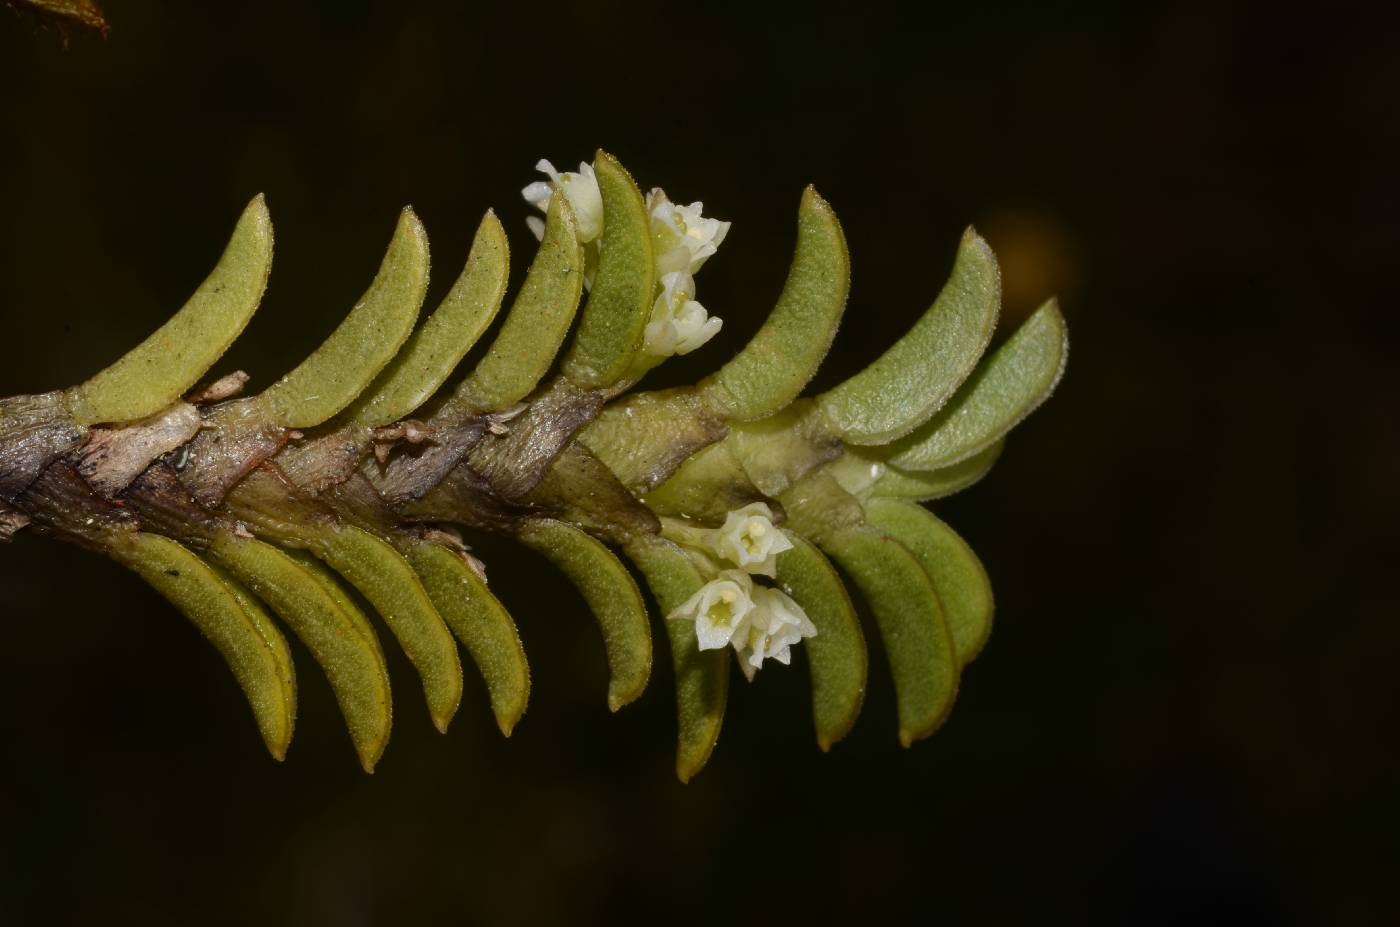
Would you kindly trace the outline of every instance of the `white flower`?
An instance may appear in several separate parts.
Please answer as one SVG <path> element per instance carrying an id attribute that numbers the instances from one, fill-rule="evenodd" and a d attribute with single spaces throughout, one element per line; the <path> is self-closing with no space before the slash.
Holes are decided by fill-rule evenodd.
<path id="1" fill-rule="evenodd" d="M 651 228 L 654 241 L 654 257 L 658 273 L 663 275 L 678 271 L 694 274 L 715 251 L 727 235 L 731 223 L 703 217 L 703 204 L 697 201 L 687 206 L 679 206 L 671 202 L 661 188 L 652 188 L 647 199 L 647 206 L 651 219 Z"/>
<path id="2" fill-rule="evenodd" d="M 521 191 L 524 199 L 542 212 L 547 212 L 551 196 L 555 190 L 562 190 L 575 214 L 580 242 L 585 244 L 598 238 L 602 233 L 604 222 L 602 198 L 592 165 L 580 162 L 578 173 L 557 171 L 549 160 L 541 159 L 535 169 L 550 176 L 550 182 L 537 181 L 530 184 Z M 538 217 L 529 217 L 526 221 L 536 238 L 542 240 L 545 226 Z"/>
<path id="3" fill-rule="evenodd" d="M 776 556 L 794 546 L 784 534 L 771 523 L 772 513 L 765 503 L 755 502 L 728 513 L 724 525 L 710 533 L 709 540 L 712 551 L 749 573 L 773 577 L 776 573 Z"/>
<path id="4" fill-rule="evenodd" d="M 774 659 L 785 665 L 790 663 L 792 645 L 799 643 L 802 639 L 815 636 L 818 631 L 800 606 L 787 595 L 776 589 L 765 587 L 755 587 L 752 597 L 753 605 L 741 634 L 734 635 L 731 640 L 742 670 L 750 681 L 766 659 Z"/>
<path id="5" fill-rule="evenodd" d="M 723 648 L 745 629 L 754 607 L 752 596 L 755 590 L 747 574 L 732 570 L 721 572 L 718 577 L 705 584 L 684 603 L 667 616 L 669 620 L 694 620 L 699 650 L 710 650 Z"/>
<path id="6" fill-rule="evenodd" d="M 665 274 L 661 279 L 661 291 L 654 302 L 650 319 L 645 332 L 644 349 L 647 353 L 663 357 L 675 354 L 686 354 L 700 347 L 713 337 L 722 327 L 723 321 L 717 317 L 710 317 L 702 305 L 691 298 L 694 293 L 694 279 L 689 273 L 677 271 Z"/>

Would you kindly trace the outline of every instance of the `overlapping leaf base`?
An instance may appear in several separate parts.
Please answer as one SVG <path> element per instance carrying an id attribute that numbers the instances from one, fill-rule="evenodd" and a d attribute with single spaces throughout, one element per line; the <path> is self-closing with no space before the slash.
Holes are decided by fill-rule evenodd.
<path id="1" fill-rule="evenodd" d="M 218 266 L 185 307 L 140 346 L 84 384 L 62 392 L 0 400 L 0 537 L 28 525 L 101 552 L 136 571 L 192 621 L 223 655 L 247 696 L 267 748 L 280 760 L 292 737 L 297 686 L 283 627 L 304 641 L 332 685 L 362 764 L 371 771 L 388 741 L 393 708 L 384 655 L 369 603 L 418 671 L 432 720 L 445 731 L 463 692 L 462 646 L 486 682 L 498 724 L 507 735 L 527 707 L 530 670 L 512 619 L 457 533 L 460 527 L 509 535 L 543 554 L 577 586 L 597 618 L 612 675 L 607 700 L 614 711 L 644 693 L 652 661 L 652 624 L 628 559 L 664 616 L 705 582 L 688 553 L 661 535 L 661 517 L 715 527 L 729 511 L 762 500 L 776 513 L 794 547 L 779 556 L 777 580 L 819 629 L 807 643 L 817 741 L 826 750 L 852 728 L 868 678 L 865 639 L 841 572 L 869 603 L 897 691 L 899 736 L 906 745 L 933 732 L 950 712 L 961 670 L 986 644 L 992 613 L 991 587 L 975 555 L 953 530 L 919 505 L 975 483 L 995 462 L 1008 431 L 1046 398 L 1063 372 L 1067 346 L 1064 319 L 1050 301 L 980 365 L 998 317 L 1000 276 L 989 248 L 969 229 L 949 282 L 917 324 L 870 367 L 825 394 L 799 399 L 835 336 L 849 286 L 847 248 L 833 210 L 809 187 L 800 201 L 795 257 L 781 298 L 752 342 L 696 387 L 643 392 L 632 389 L 657 359 L 644 353 L 644 333 L 657 285 L 644 199 L 622 166 L 601 151 L 593 163 L 607 216 L 587 297 L 584 250 L 567 196 L 552 196 L 540 247 L 483 360 L 454 386 L 443 388 L 462 358 L 490 327 L 506 295 L 508 242 L 493 213 L 484 217 L 462 273 L 440 306 L 417 325 L 428 277 L 428 239 L 414 214 L 405 209 L 375 281 L 338 329 L 301 365 L 259 394 L 241 397 L 246 378 L 231 375 L 190 393 L 252 317 L 269 275 L 272 229 L 261 197 L 249 204 Z M 690 623 L 664 622 L 677 680 L 680 778 L 703 767 L 720 733 L 732 662 L 726 650 L 699 651 Z"/>

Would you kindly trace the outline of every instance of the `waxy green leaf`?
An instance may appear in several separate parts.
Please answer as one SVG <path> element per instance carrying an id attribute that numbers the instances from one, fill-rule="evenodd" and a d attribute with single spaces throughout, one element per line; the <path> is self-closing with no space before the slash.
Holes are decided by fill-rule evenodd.
<path id="1" fill-rule="evenodd" d="M 907 469 L 934 470 L 950 466 L 975 456 L 998 441 L 1048 398 L 1063 374 L 1068 355 L 1068 337 L 1066 323 L 1054 300 L 1050 300 L 1034 313 L 1013 336 L 974 372 L 943 409 L 924 425 L 896 444 L 889 462 Z"/>
<path id="2" fill-rule="evenodd" d="M 79 386 L 68 390 L 64 397 L 75 422 L 81 425 L 130 421 L 150 416 L 175 402 L 198 381 L 238 337 L 258 307 L 266 285 L 272 259 L 273 229 L 261 194 L 246 207 L 217 266 L 181 310 L 125 356 Z"/>
<path id="3" fill-rule="evenodd" d="M 630 573 L 608 548 L 588 534 L 564 522 L 550 519 L 532 519 L 523 524 L 518 536 L 521 541 L 547 558 L 566 575 L 583 596 L 603 635 L 610 672 L 608 699 L 610 709 L 614 711 L 638 697 L 646 687 L 651 672 L 652 644 L 645 603 Z"/>
<path id="4" fill-rule="evenodd" d="M 794 546 L 777 557 L 777 582 L 802 608 L 817 629 L 817 635 L 802 642 L 810 669 L 813 711 L 818 746 L 824 751 L 846 736 L 854 724 L 862 706 L 868 673 L 868 656 L 863 634 L 853 605 L 837 572 L 817 548 L 794 532 L 784 532 Z"/>
<path id="5" fill-rule="evenodd" d="M 580 388 L 595 389 L 611 386 L 627 375 L 643 344 L 643 336 L 650 317 L 656 283 L 649 213 L 639 188 L 622 165 L 608 153 L 599 150 L 593 164 L 604 207 L 605 224 L 600 241 L 597 271 L 570 350 L 563 362 L 563 373 Z"/>
<path id="6" fill-rule="evenodd" d="M 850 278 L 849 257 L 843 232 L 831 207 L 809 186 L 805 191 L 799 208 L 797 246 L 787 281 L 774 309 L 751 341 L 719 371 L 699 384 L 710 404 L 730 420 L 750 421 L 767 417 L 791 403 L 811 379 L 830 347 L 845 307 Z"/>
<path id="7" fill-rule="evenodd" d="M 346 419 L 372 427 L 386 426 L 410 415 L 434 394 L 493 321 L 501 305 L 508 281 L 509 247 L 506 235 L 493 211 L 488 211 L 480 224 L 463 271 L 439 307 L 412 334 L 374 382 L 347 411 Z"/>
<path id="8" fill-rule="evenodd" d="M 439 731 L 445 732 L 460 702 L 464 678 L 454 639 L 410 564 L 388 543 L 361 529 L 349 525 L 307 526 L 304 539 L 310 550 L 359 591 L 384 620 L 419 673 L 432 719 Z"/>
<path id="9" fill-rule="evenodd" d="M 390 244 L 373 283 L 333 333 L 297 367 L 263 393 L 273 409 L 276 422 L 286 428 L 308 428 L 323 423 L 341 411 L 371 384 L 380 371 L 390 362 L 413 330 L 428 285 L 429 255 L 426 232 L 411 208 L 404 208 Z"/>
<path id="10" fill-rule="evenodd" d="M 983 648 L 990 634 L 994 609 L 994 602 L 990 581 L 980 561 L 967 543 L 945 523 L 919 505 L 891 499 L 870 499 L 865 506 L 869 524 L 903 544 L 916 558 L 933 583 L 943 608 L 960 666 L 966 666 Z"/>
<path id="11" fill-rule="evenodd" d="M 475 410 L 499 410 L 509 407 L 530 393 L 548 371 L 577 311 L 583 285 L 584 259 L 577 233 L 576 221 L 566 196 L 551 196 L 544 236 L 524 282 L 486 355 L 455 391 L 456 397 Z"/>
<path id="12" fill-rule="evenodd" d="M 627 555 L 639 568 L 660 609 L 669 641 L 677 689 L 678 730 L 677 775 L 682 782 L 688 782 L 707 762 L 718 739 L 724 716 L 732 658 L 728 648 L 705 651 L 699 650 L 693 623 L 663 618 L 681 605 L 703 585 L 704 579 L 680 547 L 657 537 L 638 538 L 626 548 Z"/>
<path id="13" fill-rule="evenodd" d="M 371 773 L 388 742 L 392 721 L 391 693 L 383 654 L 368 621 L 336 587 L 333 579 L 270 544 L 220 531 L 211 544 L 207 555 L 265 602 L 286 623 L 310 651 L 324 671 L 340 707 L 363 768 Z"/>
<path id="14" fill-rule="evenodd" d="M 944 613 L 932 582 L 912 553 L 897 541 L 869 529 L 844 529 L 821 539 L 821 547 L 853 578 L 874 614 L 885 648 L 896 692 L 900 741 L 905 747 L 933 733 L 950 712 L 958 684 L 958 663 Z"/>
<path id="15" fill-rule="evenodd" d="M 283 760 L 293 733 L 296 710 L 294 670 L 286 643 L 261 607 L 234 582 L 175 541 L 146 531 L 115 531 L 110 536 L 109 554 L 138 574 L 190 620 L 222 655 L 246 696 L 268 751 L 278 760 Z"/>
<path id="16" fill-rule="evenodd" d="M 494 715 L 503 734 L 509 736 L 527 707 L 530 689 L 530 673 L 516 625 L 507 611 L 489 590 L 485 582 L 459 554 L 433 543 L 424 541 L 406 549 L 406 556 L 442 617 L 470 654 L 486 684 Z"/>
<path id="17" fill-rule="evenodd" d="M 861 445 L 885 444 L 912 431 L 935 413 L 970 374 L 987 345 L 994 330 L 1000 306 L 1000 274 L 990 247 L 970 228 L 963 236 L 951 277 L 935 301 L 913 327 L 870 366 L 816 399 L 833 430 L 849 443 Z"/>

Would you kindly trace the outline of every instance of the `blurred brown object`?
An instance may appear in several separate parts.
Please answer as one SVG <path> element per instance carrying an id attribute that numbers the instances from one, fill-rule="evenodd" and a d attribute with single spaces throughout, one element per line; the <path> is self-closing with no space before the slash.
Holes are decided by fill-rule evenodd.
<path id="1" fill-rule="evenodd" d="M 6 0 L 13 8 L 32 13 L 41 25 L 54 28 L 60 32 L 66 43 L 68 27 L 74 24 L 98 29 L 105 38 L 110 27 L 98 5 L 92 0 Z"/>

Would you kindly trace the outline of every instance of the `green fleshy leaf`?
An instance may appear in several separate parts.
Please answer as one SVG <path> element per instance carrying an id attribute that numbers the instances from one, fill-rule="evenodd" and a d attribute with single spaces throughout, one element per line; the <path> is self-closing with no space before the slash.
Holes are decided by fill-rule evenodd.
<path id="1" fill-rule="evenodd" d="M 549 519 L 532 519 L 524 524 L 518 536 L 521 541 L 547 558 L 566 575 L 584 597 L 598 624 L 604 639 L 610 671 L 608 706 L 613 712 L 638 697 L 647 685 L 652 665 L 652 644 L 645 603 L 630 573 L 608 548 L 588 534 L 566 523 Z"/>
<path id="2" fill-rule="evenodd" d="M 1050 300 L 1032 315 L 1011 338 L 974 372 L 942 410 L 924 425 L 896 444 L 890 462 L 906 469 L 934 470 L 950 466 L 975 456 L 1002 438 L 1049 397 L 1063 374 L 1068 355 L 1068 336 L 1065 321 L 1054 300 Z"/>
<path id="3" fill-rule="evenodd" d="M 903 544 L 915 556 L 933 583 L 945 613 L 960 667 L 965 666 L 982 650 L 990 634 L 994 609 L 994 601 L 990 581 L 980 561 L 967 543 L 945 523 L 919 505 L 891 499 L 871 499 L 865 505 L 869 524 Z"/>
<path id="4" fill-rule="evenodd" d="M 347 411 L 347 419 L 371 427 L 384 426 L 409 416 L 435 393 L 496 317 L 507 288 L 510 246 L 496 214 L 489 210 L 480 224 L 463 271 L 439 307 L 412 335 L 370 386 Z"/>
<path id="5" fill-rule="evenodd" d="M 174 540 L 147 532 L 114 531 L 108 550 L 112 557 L 138 574 L 191 621 L 222 655 L 243 691 L 253 711 L 257 726 L 270 753 L 279 761 L 284 758 L 293 733 L 296 710 L 295 672 L 286 643 L 261 607 L 242 588 Z"/>
<path id="6" fill-rule="evenodd" d="M 408 548 L 405 554 L 443 618 L 471 656 L 486 684 L 494 715 L 503 734 L 508 737 L 526 710 L 531 686 L 528 664 L 515 623 L 507 611 L 489 590 L 485 582 L 458 554 L 431 542 L 419 542 Z"/>
<path id="7" fill-rule="evenodd" d="M 705 766 L 717 742 L 724 716 L 732 658 L 728 649 L 699 651 L 694 625 L 685 621 L 670 621 L 663 618 L 671 651 L 677 690 L 678 729 L 677 775 L 681 782 L 686 783 Z M 625 552 L 639 568 L 663 615 L 667 615 L 682 604 L 704 584 L 704 580 L 688 557 L 672 543 L 656 538 L 644 538 L 630 543 Z"/>
<path id="8" fill-rule="evenodd" d="M 810 670 L 814 721 L 818 745 L 824 751 L 845 737 L 854 724 L 862 706 L 868 673 L 868 655 L 857 615 L 839 575 L 817 548 L 794 532 L 784 532 L 794 546 L 777 557 L 777 582 L 804 610 L 817 629 L 817 634 L 803 642 Z"/>
<path id="9" fill-rule="evenodd" d="M 912 328 L 869 367 L 819 397 L 817 401 L 835 433 L 849 443 L 861 445 L 884 444 L 908 433 L 931 417 L 969 375 L 991 338 L 1000 307 L 1000 274 L 990 247 L 970 228 L 963 236 L 951 277 L 936 300 Z"/>
<path id="10" fill-rule="evenodd" d="M 340 325 L 309 357 L 263 393 L 274 410 L 278 425 L 289 428 L 309 428 L 323 423 L 353 402 L 388 364 L 411 334 L 426 292 L 429 270 L 427 234 L 411 208 L 404 209 L 375 280 Z"/>
<path id="11" fill-rule="evenodd" d="M 884 644 L 896 691 L 900 741 L 905 747 L 933 733 L 950 712 L 958 684 L 958 663 L 944 613 L 932 582 L 912 553 L 896 540 L 867 529 L 847 529 L 828 535 L 818 543 L 855 581 L 872 610 Z"/>
<path id="12" fill-rule="evenodd" d="M 792 266 L 778 302 L 754 338 L 718 372 L 700 383 L 708 402 L 729 420 L 752 421 L 772 415 L 791 403 L 811 379 L 831 345 L 844 309 L 849 285 L 849 255 L 840 225 L 830 206 L 809 186 L 803 195 L 798 214 L 798 238 Z"/>
<path id="13" fill-rule="evenodd" d="M 323 570 L 265 543 L 223 532 L 215 536 L 207 555 L 270 606 L 308 648 L 323 669 L 335 695 L 363 768 L 371 773 L 386 746 L 392 723 L 391 693 L 384 658 L 370 623 Z"/>
<path id="14" fill-rule="evenodd" d="M 656 280 L 649 216 L 640 190 L 623 166 L 609 154 L 599 150 L 593 164 L 604 207 L 604 228 L 599 245 L 599 260 L 593 284 L 570 350 L 563 362 L 563 374 L 584 390 L 609 387 L 625 377 L 641 349 L 653 302 Z"/>
<path id="15" fill-rule="evenodd" d="M 584 259 L 573 213 L 566 196 L 551 196 L 544 236 L 524 282 L 486 356 L 456 389 L 456 397 L 475 410 L 499 410 L 511 406 L 533 391 L 549 369 L 577 311 L 583 285 Z"/>
<path id="16" fill-rule="evenodd" d="M 327 526 L 307 526 L 302 537 L 308 548 L 359 591 L 384 620 L 419 673 L 432 719 L 439 731 L 445 732 L 459 705 L 463 686 L 463 676 L 455 641 L 411 566 L 390 544 L 363 530 L 349 525 Z"/>
<path id="17" fill-rule="evenodd" d="M 243 330 L 258 307 L 266 285 L 272 259 L 273 231 L 263 198 L 260 194 L 246 207 L 219 262 L 184 307 L 136 348 L 84 383 L 67 391 L 65 399 L 74 420 L 81 425 L 131 421 L 152 415 L 181 398 L 223 354 Z"/>

